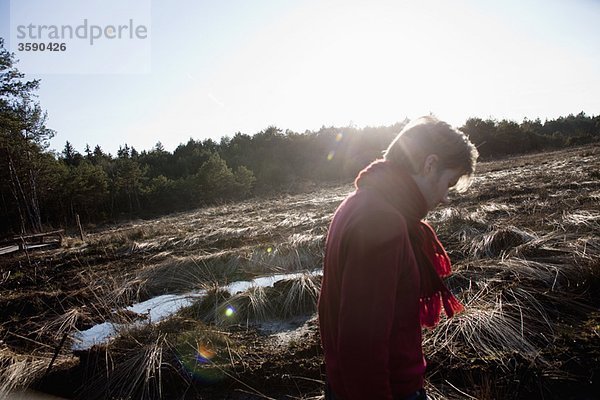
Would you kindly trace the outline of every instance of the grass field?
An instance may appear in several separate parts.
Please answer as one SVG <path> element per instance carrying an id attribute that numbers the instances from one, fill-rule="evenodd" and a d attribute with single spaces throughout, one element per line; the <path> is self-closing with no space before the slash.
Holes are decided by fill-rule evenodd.
<path id="1" fill-rule="evenodd" d="M 322 187 L 313 192 L 223 205 L 146 221 L 136 221 L 113 226 L 89 227 L 85 242 L 70 236 L 62 248 L 0 257 L 0 393 L 29 388 L 67 398 L 151 399 L 156 398 L 215 399 L 322 399 L 324 369 L 316 322 L 316 304 L 320 283 L 319 275 L 327 226 L 337 205 L 354 188 L 350 185 Z M 438 209 L 428 216 L 451 256 L 455 272 L 447 283 L 466 306 L 465 312 L 425 332 L 424 347 L 428 361 L 427 386 L 432 399 L 600 399 L 600 146 L 590 146 L 481 163 L 471 190 L 454 198 L 451 206 Z M 126 307 L 163 294 L 203 293 L 170 317 L 157 321 L 144 312 L 127 311 Z M 106 343 L 73 351 L 79 332 L 106 321 L 112 322 L 118 335 Z M 270 286 L 253 286 L 239 293 L 225 290 L 232 283 L 292 271 L 299 274 Z"/>

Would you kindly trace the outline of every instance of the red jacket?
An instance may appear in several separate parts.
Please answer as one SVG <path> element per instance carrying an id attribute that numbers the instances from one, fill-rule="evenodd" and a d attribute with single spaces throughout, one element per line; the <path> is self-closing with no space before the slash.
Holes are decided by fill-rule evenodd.
<path id="1" fill-rule="evenodd" d="M 321 339 L 325 354 L 327 378 L 334 393 L 342 399 L 390 399 L 394 396 L 405 396 L 423 387 L 423 378 L 426 366 L 422 350 L 422 340 L 419 314 L 420 274 L 408 234 L 406 220 L 398 208 L 376 190 L 367 187 L 358 189 L 346 198 L 336 211 L 328 233 L 324 263 L 324 272 L 318 308 Z"/>

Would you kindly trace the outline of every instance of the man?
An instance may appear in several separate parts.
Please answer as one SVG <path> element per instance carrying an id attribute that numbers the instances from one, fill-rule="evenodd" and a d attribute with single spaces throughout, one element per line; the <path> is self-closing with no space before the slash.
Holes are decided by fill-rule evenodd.
<path id="1" fill-rule="evenodd" d="M 360 172 L 355 182 L 356 190 L 345 199 L 336 211 L 327 236 L 322 287 L 319 300 L 319 325 L 325 356 L 327 379 L 326 399 L 346 400 L 409 399 L 426 399 L 423 384 L 426 365 L 422 350 L 421 326 L 433 327 L 439 320 L 442 306 L 449 317 L 463 308 L 440 279 L 450 273 L 450 260 L 431 227 L 420 220 L 440 203 L 448 203 L 448 190 L 455 186 L 466 189 L 474 172 L 478 152 L 465 135 L 433 117 L 423 117 L 406 126 L 384 153 L 384 159 L 376 161 Z"/>

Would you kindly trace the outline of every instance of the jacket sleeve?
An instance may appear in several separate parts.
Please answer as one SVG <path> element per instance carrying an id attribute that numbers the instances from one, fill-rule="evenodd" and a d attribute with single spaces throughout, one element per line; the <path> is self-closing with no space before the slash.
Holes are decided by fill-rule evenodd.
<path id="1" fill-rule="evenodd" d="M 372 215 L 356 224 L 346 236 L 345 241 L 344 271 L 342 277 L 341 298 L 338 333 L 341 375 L 347 399 L 392 399 L 389 364 L 390 348 L 390 340 L 396 304 L 396 293 L 399 274 L 399 265 L 408 237 L 404 221 L 398 226 L 398 217 L 384 214 Z"/>

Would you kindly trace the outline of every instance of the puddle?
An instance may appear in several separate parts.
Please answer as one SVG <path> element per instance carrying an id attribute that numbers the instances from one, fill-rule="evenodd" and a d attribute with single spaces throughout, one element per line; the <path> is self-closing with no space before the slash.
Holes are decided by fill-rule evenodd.
<path id="1" fill-rule="evenodd" d="M 158 296 L 148 300 L 132 305 L 125 309 L 142 315 L 144 315 L 148 318 L 144 321 L 140 321 L 129 324 L 121 324 L 110 322 L 106 322 L 98 324 L 87 330 L 78 332 L 73 335 L 74 343 L 71 350 L 85 350 L 91 348 L 93 345 L 106 343 L 115 337 L 120 329 L 141 324 L 156 323 L 172 315 L 182 308 L 189 306 L 206 295 L 206 290 L 200 290 L 183 294 L 169 294 Z M 237 293 L 245 291 L 252 287 L 258 286 L 265 287 L 271 287 L 277 282 L 288 279 L 294 279 L 306 273 L 307 272 L 297 272 L 299 273 L 279 274 L 264 277 L 260 277 L 250 281 L 238 281 L 222 287 L 233 295 Z M 311 271 L 310 274 L 320 274 L 321 270 Z"/>

